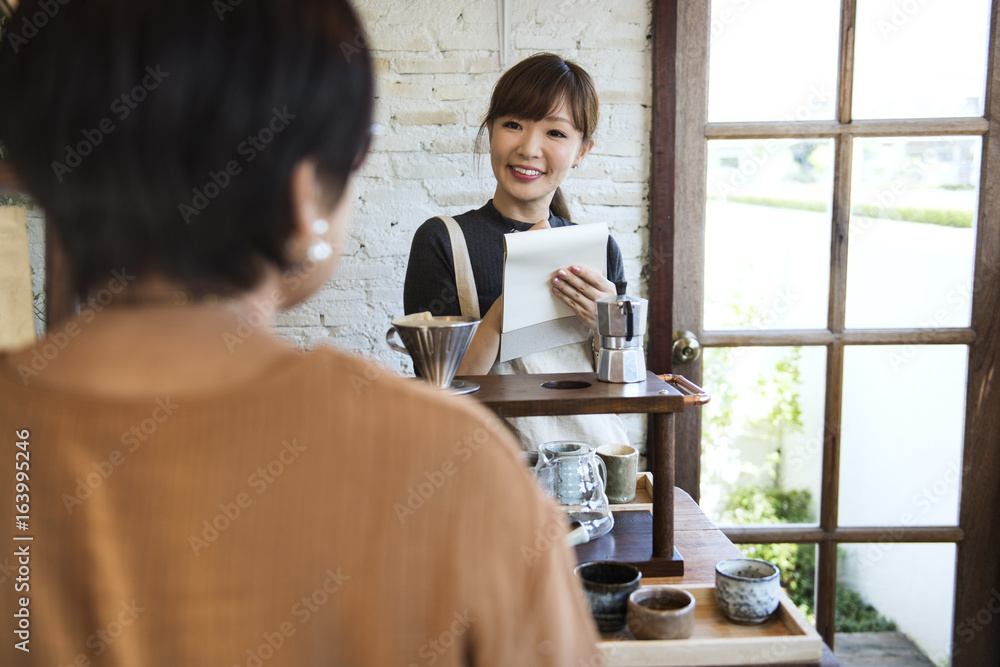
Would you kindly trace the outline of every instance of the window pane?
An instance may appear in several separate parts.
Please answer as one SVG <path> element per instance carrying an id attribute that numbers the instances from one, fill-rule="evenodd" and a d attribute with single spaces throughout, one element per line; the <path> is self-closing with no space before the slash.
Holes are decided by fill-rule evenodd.
<path id="1" fill-rule="evenodd" d="M 853 105 L 853 118 L 858 119 L 982 116 L 984 111 L 990 2 L 986 0 L 962 0 L 958 2 L 938 2 L 887 0 L 865 0 L 857 5 Z"/>
<path id="2" fill-rule="evenodd" d="M 712 0 L 708 121 L 715 122 L 799 120 L 831 120 L 835 116 L 839 17 L 839 0 L 768 0 L 761 2 L 742 0 Z"/>
<path id="3" fill-rule="evenodd" d="M 846 324 L 848 328 L 920 327 L 924 328 L 970 326 L 978 183 L 982 140 L 978 137 L 856 138 L 853 151 L 852 194 L 847 283 Z"/>
<path id="4" fill-rule="evenodd" d="M 818 346 L 806 347 L 771 347 L 705 348 L 703 385 L 712 395 L 712 401 L 703 407 L 701 505 L 713 520 L 723 525 L 772 525 L 782 523 L 817 523 L 823 443 L 823 400 L 826 348 Z"/>
<path id="5" fill-rule="evenodd" d="M 866 526 L 957 525 L 961 476 L 968 348 L 962 345 L 851 346 L 845 349 L 839 500 L 839 524 L 843 526 Z"/>
<path id="6" fill-rule="evenodd" d="M 935 664 L 948 666 L 950 662 L 956 549 L 953 544 L 928 544 L 894 543 L 890 535 L 876 544 L 844 544 L 838 547 L 837 632 L 899 632 L 912 642 L 911 652 L 920 651 Z M 838 658 L 850 650 L 852 636 L 838 634 L 835 643 Z M 878 640 L 869 634 L 863 641 L 869 647 Z M 904 664 L 905 656 L 897 645 L 898 664 Z M 905 664 L 927 664 L 914 660 Z M 898 643 L 901 638 L 897 635 L 891 638 Z"/>
<path id="7" fill-rule="evenodd" d="M 832 139 L 773 140 L 730 140 L 709 142 L 708 155 L 704 328 L 709 329 L 753 329 L 826 328 L 827 318 L 832 187 Z"/>

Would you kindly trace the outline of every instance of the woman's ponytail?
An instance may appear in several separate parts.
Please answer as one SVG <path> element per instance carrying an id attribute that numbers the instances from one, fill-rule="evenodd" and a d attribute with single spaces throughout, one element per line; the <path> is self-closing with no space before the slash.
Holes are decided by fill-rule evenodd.
<path id="1" fill-rule="evenodd" d="M 553 214 L 566 220 L 571 222 L 568 206 L 560 187 L 557 187 L 554 193 L 554 195 L 550 204 L 550 209 Z"/>

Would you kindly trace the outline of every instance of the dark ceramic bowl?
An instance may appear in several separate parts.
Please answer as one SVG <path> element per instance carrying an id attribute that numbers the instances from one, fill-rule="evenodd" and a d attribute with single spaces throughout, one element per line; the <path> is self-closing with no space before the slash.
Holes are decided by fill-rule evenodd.
<path id="1" fill-rule="evenodd" d="M 573 571 L 582 581 L 592 614 L 601 632 L 616 632 L 624 626 L 629 595 L 640 587 L 641 572 L 633 566 L 613 561 L 591 561 L 580 565 Z"/>

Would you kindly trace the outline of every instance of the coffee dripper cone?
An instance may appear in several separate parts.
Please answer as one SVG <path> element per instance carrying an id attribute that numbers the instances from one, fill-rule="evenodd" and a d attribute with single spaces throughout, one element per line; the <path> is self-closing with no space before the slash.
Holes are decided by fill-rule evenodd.
<path id="1" fill-rule="evenodd" d="M 386 342 L 391 347 L 410 356 L 417 374 L 430 384 L 443 389 L 449 388 L 481 320 L 469 317 L 457 316 L 431 317 L 420 319 L 409 316 L 395 319 L 386 334 Z M 394 339 L 397 334 L 403 345 L 399 345 Z"/>

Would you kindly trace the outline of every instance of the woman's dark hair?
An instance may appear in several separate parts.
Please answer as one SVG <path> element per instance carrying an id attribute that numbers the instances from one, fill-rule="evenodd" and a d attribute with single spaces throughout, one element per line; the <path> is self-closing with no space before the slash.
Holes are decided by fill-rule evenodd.
<path id="1" fill-rule="evenodd" d="M 498 118 L 509 116 L 534 121 L 543 120 L 564 98 L 569 105 L 574 125 L 582 134 L 584 143 L 591 141 L 599 120 L 599 102 L 594 84 L 589 74 L 580 66 L 551 53 L 539 53 L 519 62 L 502 75 L 494 86 L 488 111 L 479 131 L 477 143 Z M 550 207 L 555 215 L 570 220 L 570 214 L 561 190 L 557 188 Z"/>
<path id="2" fill-rule="evenodd" d="M 351 172 L 367 149 L 374 91 L 372 64 L 362 27 L 347 0 L 103 0 L 43 2 L 24 0 L 10 21 L 0 52 L 0 135 L 17 176 L 44 210 L 66 256 L 73 289 L 81 296 L 110 280 L 115 269 L 142 276 L 155 273 L 197 292 L 237 293 L 256 286 L 267 264 L 289 269 L 286 246 L 294 225 L 289 181 L 296 163 L 314 159 L 327 205 L 338 203 Z"/>

